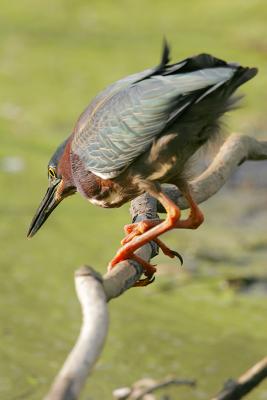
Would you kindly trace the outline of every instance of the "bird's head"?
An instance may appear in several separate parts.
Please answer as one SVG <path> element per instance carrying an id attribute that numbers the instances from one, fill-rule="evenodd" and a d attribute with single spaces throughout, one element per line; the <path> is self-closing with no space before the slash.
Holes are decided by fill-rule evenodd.
<path id="1" fill-rule="evenodd" d="M 27 236 L 32 237 L 44 223 L 52 212 L 63 199 L 75 193 L 76 189 L 72 179 L 70 155 L 70 138 L 67 138 L 57 149 L 48 163 L 48 179 L 49 185 L 45 195 L 34 216 L 30 225 Z"/>

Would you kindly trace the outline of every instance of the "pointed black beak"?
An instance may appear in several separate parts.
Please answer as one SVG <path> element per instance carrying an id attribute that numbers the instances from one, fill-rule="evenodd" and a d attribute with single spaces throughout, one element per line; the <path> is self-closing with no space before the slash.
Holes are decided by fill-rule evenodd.
<path id="1" fill-rule="evenodd" d="M 61 199 L 56 199 L 55 194 L 56 194 L 56 190 L 58 185 L 61 181 L 62 180 L 58 179 L 53 182 L 51 182 L 51 184 L 48 189 L 40 205 L 36 212 L 30 225 L 27 237 L 31 237 L 37 232 L 47 219 L 52 212 L 57 206 L 60 203 Z"/>

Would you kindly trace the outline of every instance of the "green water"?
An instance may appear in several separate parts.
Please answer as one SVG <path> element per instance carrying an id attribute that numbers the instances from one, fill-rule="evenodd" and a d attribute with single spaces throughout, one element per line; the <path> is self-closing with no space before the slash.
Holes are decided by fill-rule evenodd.
<path id="1" fill-rule="evenodd" d="M 117 210 L 102 210 L 90 205 L 78 195 L 63 203 L 34 239 L 26 240 L 25 234 L 33 214 L 46 188 L 46 164 L 56 145 L 69 134 L 77 117 L 96 92 L 113 80 L 158 63 L 163 33 L 170 39 L 174 60 L 205 51 L 226 59 L 260 67 L 260 75 L 241 90 L 247 95 L 243 107 L 227 119 L 230 129 L 250 132 L 264 138 L 267 97 L 266 18 L 267 6 L 265 1 L 148 1 L 30 1 L 13 2 L 2 0 L 0 16 L 0 177 L 1 181 L 0 212 L 0 319 L 0 400 L 39 399 L 45 394 L 78 334 L 81 318 L 73 284 L 73 271 L 86 262 L 102 272 L 116 250 L 122 235 L 122 226 L 129 221 L 128 206 Z M 83 394 L 82 399 L 110 399 L 113 389 L 130 384 L 143 377 L 162 378 L 170 374 L 181 377 L 198 379 L 197 389 L 181 388 L 169 391 L 175 399 L 206 399 L 215 394 L 227 378 L 236 377 L 265 355 L 267 346 L 266 297 L 260 293 L 250 296 L 236 294 L 224 285 L 225 277 L 245 274 L 260 276 L 266 274 L 266 190 L 223 191 L 202 207 L 206 216 L 205 225 L 195 232 L 177 232 L 166 235 L 166 241 L 183 254 L 185 261 L 183 272 L 163 256 L 158 257 L 159 273 L 155 284 L 145 289 L 133 289 L 110 304 L 111 326 L 105 349 Z M 265 382 L 247 398 L 251 400 L 267 400 L 267 387 Z M 17 172 L 5 172 L 6 157 L 14 157 L 22 164 Z"/>

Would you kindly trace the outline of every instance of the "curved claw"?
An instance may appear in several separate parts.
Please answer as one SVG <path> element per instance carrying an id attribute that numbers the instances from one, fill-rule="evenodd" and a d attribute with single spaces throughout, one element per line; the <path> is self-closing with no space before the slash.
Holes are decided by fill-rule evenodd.
<path id="1" fill-rule="evenodd" d="M 178 252 L 174 251 L 173 252 L 174 256 L 178 258 L 180 261 L 182 267 L 183 264 L 183 258 Z"/>
<path id="2" fill-rule="evenodd" d="M 182 266 L 183 264 L 183 259 L 181 255 L 177 252 L 173 250 L 172 250 L 165 245 L 160 239 L 156 238 L 155 237 L 154 241 L 161 249 L 165 255 L 171 258 L 177 257 L 180 260 L 181 264 Z"/>
<path id="3" fill-rule="evenodd" d="M 134 284 L 133 286 L 136 287 L 142 287 L 147 286 L 154 282 L 155 280 L 155 276 L 151 277 L 153 278 L 147 278 L 141 279 Z"/>

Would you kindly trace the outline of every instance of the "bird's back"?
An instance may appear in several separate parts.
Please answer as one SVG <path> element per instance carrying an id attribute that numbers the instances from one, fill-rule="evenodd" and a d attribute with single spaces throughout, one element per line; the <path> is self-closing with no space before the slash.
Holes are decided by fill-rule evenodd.
<path id="1" fill-rule="evenodd" d="M 168 65 L 168 47 L 165 46 L 161 62 L 158 67 L 133 75 L 117 82 L 97 96 L 81 116 L 75 128 L 72 144 L 72 151 L 82 162 L 86 170 L 90 171 L 103 178 L 113 178 L 117 176 L 140 155 L 148 149 L 156 138 L 165 132 L 183 127 L 186 135 L 190 140 L 190 132 L 204 131 L 205 126 L 215 124 L 217 120 L 229 107 L 229 99 L 237 87 L 253 77 L 257 71 L 253 68 L 244 68 L 235 64 L 230 64 L 206 54 L 202 54 L 182 61 L 172 65 Z M 204 143 L 211 134 L 212 129 L 207 130 L 201 139 Z"/>

